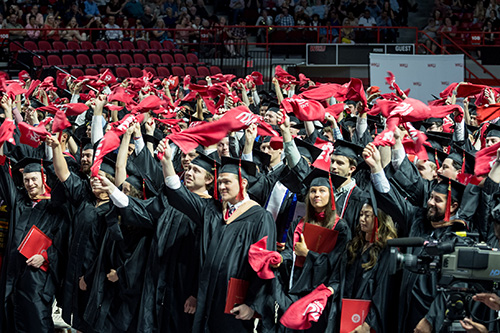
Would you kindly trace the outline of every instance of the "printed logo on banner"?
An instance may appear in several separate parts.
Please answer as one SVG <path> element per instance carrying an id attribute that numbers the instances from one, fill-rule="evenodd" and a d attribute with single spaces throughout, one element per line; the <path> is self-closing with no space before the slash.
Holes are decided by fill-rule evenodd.
<path id="1" fill-rule="evenodd" d="M 356 324 L 360 322 L 361 320 L 361 316 L 358 314 L 354 314 L 351 319 L 353 323 L 357 323 Z"/>
<path id="2" fill-rule="evenodd" d="M 370 66 L 374 67 L 378 67 L 376 68 L 380 67 L 380 63 L 371 63 Z"/>
<path id="3" fill-rule="evenodd" d="M 428 67 L 432 68 L 436 68 L 436 64 L 430 63 L 432 64 L 427 64 Z"/>
<path id="4" fill-rule="evenodd" d="M 459 67 L 462 68 L 463 66 L 463 64 L 461 63 L 455 63 L 455 67 Z"/>
<path id="5" fill-rule="evenodd" d="M 321 46 L 310 46 L 310 51 L 313 52 L 325 52 L 326 50 L 326 46 L 322 45 L 324 46 L 319 45 Z"/>
<path id="6" fill-rule="evenodd" d="M 449 81 L 441 81 L 441 85 L 448 86 L 450 84 Z"/>
<path id="7" fill-rule="evenodd" d="M 420 86 L 418 87 L 422 86 L 422 83 L 420 82 L 413 82 L 414 87 L 415 86 Z"/>
<path id="8" fill-rule="evenodd" d="M 404 63 L 400 63 L 399 66 L 400 67 L 408 68 L 408 64 Z"/>

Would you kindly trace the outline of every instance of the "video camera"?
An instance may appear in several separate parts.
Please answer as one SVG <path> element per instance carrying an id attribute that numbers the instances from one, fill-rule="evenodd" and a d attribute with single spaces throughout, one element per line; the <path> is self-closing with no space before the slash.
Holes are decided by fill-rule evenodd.
<path id="1" fill-rule="evenodd" d="M 445 320 L 439 332 L 454 331 L 463 331 L 457 321 L 469 316 L 479 321 L 472 313 L 473 295 L 483 292 L 495 292 L 500 281 L 500 250 L 491 248 L 484 243 L 477 243 L 474 239 L 479 238 L 478 234 L 468 234 L 456 233 L 455 237 L 448 237 L 443 241 L 427 241 L 422 238 L 404 238 L 388 240 L 387 244 L 391 249 L 390 253 L 389 274 L 394 274 L 399 270 L 403 268 L 418 274 L 431 274 L 436 290 L 443 293 L 446 303 Z M 422 249 L 418 255 L 408 253 L 403 255 L 396 247 L 421 247 Z"/>

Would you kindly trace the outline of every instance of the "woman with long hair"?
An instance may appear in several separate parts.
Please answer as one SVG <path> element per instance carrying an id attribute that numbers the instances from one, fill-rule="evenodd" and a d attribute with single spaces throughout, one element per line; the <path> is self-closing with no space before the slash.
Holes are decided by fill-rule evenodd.
<path id="1" fill-rule="evenodd" d="M 397 238 L 397 232 L 391 217 L 378 208 L 375 215 L 372 203 L 366 203 L 360 211 L 359 222 L 354 236 L 347 246 L 348 261 L 344 298 L 370 300 L 371 304 L 369 312 L 364 322 L 356 328 L 355 332 L 364 332 L 369 333 L 371 328 L 378 332 L 387 332 L 391 331 L 387 326 L 387 318 L 390 295 L 388 268 L 389 251 L 386 247 L 388 239 Z"/>
<path id="2" fill-rule="evenodd" d="M 308 332 L 329 332 L 334 331 L 336 320 L 339 299 L 342 294 L 341 288 L 345 273 L 346 255 L 345 248 L 352 234 L 346 222 L 337 215 L 333 189 L 344 182 L 345 178 L 335 175 L 319 169 L 314 169 L 303 182 L 309 184 L 307 193 L 305 197 L 306 211 L 304 217 L 294 221 L 289 228 L 286 246 L 282 253 L 282 262 L 279 266 L 278 273 L 279 284 L 277 288 L 275 298 L 280 307 L 285 310 L 294 302 L 307 295 L 322 284 L 329 288 L 333 295 L 329 298 L 323 313 L 317 322 L 312 324 Z M 311 229 L 313 225 L 323 227 L 321 234 L 327 237 L 336 234 L 329 242 L 336 242 L 332 251 L 325 253 L 320 253 L 308 248 L 307 241 L 311 245 L 310 233 L 304 230 Z"/>

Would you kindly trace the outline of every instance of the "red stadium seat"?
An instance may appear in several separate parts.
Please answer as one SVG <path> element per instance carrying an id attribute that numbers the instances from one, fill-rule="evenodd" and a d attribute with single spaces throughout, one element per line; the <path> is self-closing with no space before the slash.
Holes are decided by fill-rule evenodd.
<path id="1" fill-rule="evenodd" d="M 62 63 L 65 65 L 70 66 L 76 69 L 82 69 L 83 67 L 83 65 L 78 64 L 73 55 L 68 54 L 64 54 L 63 56 L 62 54 Z"/>
<path id="2" fill-rule="evenodd" d="M 113 50 L 121 50 L 122 48 L 122 46 L 120 42 L 116 41 L 110 41 L 109 44 L 109 48 Z"/>
<path id="3" fill-rule="evenodd" d="M 75 77 L 77 77 L 77 78 L 85 75 L 85 73 L 80 69 L 71 69 L 70 74 Z"/>
<path id="4" fill-rule="evenodd" d="M 80 44 L 78 42 L 74 41 L 69 41 L 66 46 L 67 46 L 68 51 L 69 50 L 80 50 Z"/>
<path id="5" fill-rule="evenodd" d="M 148 72 L 152 73 L 154 77 L 157 77 L 158 76 L 156 70 L 152 67 L 145 67 L 144 70 L 146 70 Z"/>
<path id="6" fill-rule="evenodd" d="M 99 74 L 99 72 L 94 68 L 86 68 L 85 71 L 85 75 L 90 75 L 94 76 Z"/>
<path id="7" fill-rule="evenodd" d="M 47 41 L 45 41 L 41 40 L 43 41 L 38 41 L 38 49 L 41 51 L 49 51 L 53 50 L 52 47 L 52 45 Z"/>
<path id="8" fill-rule="evenodd" d="M 38 51 L 38 47 L 36 43 L 32 41 L 24 41 L 23 46 L 27 49 L 34 52 Z"/>
<path id="9" fill-rule="evenodd" d="M 57 55 L 49 55 L 47 58 L 48 65 L 53 66 L 62 66 L 63 64 L 61 58 Z"/>
<path id="10" fill-rule="evenodd" d="M 91 62 L 89 58 L 86 54 L 77 54 L 76 56 L 76 60 L 78 64 L 85 66 L 86 66 L 92 63 Z"/>
<path id="11" fill-rule="evenodd" d="M 107 64 L 113 65 L 117 65 L 120 64 L 120 60 L 118 56 L 115 54 L 106 54 L 106 58 Z"/>
<path id="12" fill-rule="evenodd" d="M 131 55 L 129 54 L 127 54 L 123 53 L 125 54 L 120 54 L 120 62 L 124 64 L 129 65 L 134 63 L 134 61 Z"/>
<path id="13" fill-rule="evenodd" d="M 101 54 L 93 54 L 92 56 L 92 60 L 94 64 L 101 66 L 106 64 L 106 58 Z"/>
<path id="14" fill-rule="evenodd" d="M 148 63 L 144 55 L 139 53 L 137 53 L 133 55 L 134 63 L 140 64 L 142 64 L 140 65 Z"/>
<path id="15" fill-rule="evenodd" d="M 146 50 L 150 49 L 149 45 L 146 41 L 142 40 L 138 40 L 137 43 L 137 48 L 141 50 Z"/>
<path id="16" fill-rule="evenodd" d="M 38 56 L 33 56 L 33 62 L 34 66 L 39 67 L 41 67 L 45 65 L 48 65 L 47 60 L 45 57 L 45 56 L 40 55 Z"/>
<path id="17" fill-rule="evenodd" d="M 186 76 L 183 68 L 178 66 L 174 66 L 170 69 L 172 70 L 172 75 L 182 77 Z"/>
<path id="18" fill-rule="evenodd" d="M 187 61 L 190 63 L 192 63 L 198 65 L 204 65 L 205 63 L 199 61 L 199 59 L 197 55 L 193 53 L 188 53 L 186 56 Z"/>
<path id="19" fill-rule="evenodd" d="M 177 53 L 175 54 L 174 55 L 174 59 L 176 63 L 184 64 L 188 63 L 188 62 L 185 56 L 183 56 L 185 55 L 181 53 Z"/>
<path id="20" fill-rule="evenodd" d="M 194 77 L 198 76 L 198 73 L 194 67 L 190 66 L 187 66 L 184 68 L 186 76 L 187 75 L 191 75 L 189 76 Z"/>
<path id="21" fill-rule="evenodd" d="M 96 49 L 104 50 L 108 50 L 109 48 L 108 44 L 105 41 L 99 40 L 100 41 L 96 41 Z"/>
<path id="22" fill-rule="evenodd" d="M 143 76 L 142 69 L 137 67 L 131 67 L 130 70 L 130 76 L 133 77 L 141 77 Z"/>
<path id="23" fill-rule="evenodd" d="M 210 76 L 211 76 L 210 70 L 205 66 L 199 66 L 197 69 L 199 75 L 203 77 Z"/>
<path id="24" fill-rule="evenodd" d="M 169 64 L 173 64 L 175 62 L 173 56 L 171 54 L 165 53 L 160 55 L 162 56 L 161 57 L 162 63 Z"/>
<path id="25" fill-rule="evenodd" d="M 123 79 L 123 78 L 127 78 L 131 76 L 130 73 L 127 68 L 119 67 L 120 68 L 116 68 L 116 76 Z"/>
<path id="26" fill-rule="evenodd" d="M 157 73 L 159 77 L 164 78 L 168 78 L 170 75 L 170 71 L 165 67 L 157 67 Z"/>
<path id="27" fill-rule="evenodd" d="M 217 66 L 212 66 L 211 65 L 210 70 L 211 75 L 214 75 L 222 73 L 221 69 Z"/>
<path id="28" fill-rule="evenodd" d="M 149 53 L 151 54 L 148 54 L 148 61 L 153 64 L 156 65 L 157 65 L 162 62 L 161 57 L 157 54 L 153 53 Z"/>
<path id="29" fill-rule="evenodd" d="M 160 42 L 158 41 L 150 41 L 150 48 L 154 50 L 158 50 L 159 51 L 163 49 L 163 48 Z"/>
<path id="30" fill-rule="evenodd" d="M 60 41 L 54 41 L 52 45 L 53 50 L 57 50 L 61 51 L 63 50 L 67 50 L 66 44 Z"/>

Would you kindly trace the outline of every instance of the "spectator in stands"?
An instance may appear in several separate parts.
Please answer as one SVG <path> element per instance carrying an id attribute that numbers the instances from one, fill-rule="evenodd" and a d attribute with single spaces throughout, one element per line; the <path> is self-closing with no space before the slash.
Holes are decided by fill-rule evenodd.
<path id="1" fill-rule="evenodd" d="M 104 33 L 104 25 L 102 22 L 100 17 L 99 16 L 97 17 L 93 17 L 91 18 L 86 26 L 86 28 L 90 28 L 94 29 L 90 31 L 90 40 L 95 42 L 95 41 L 104 39 L 105 38 Z M 95 29 L 99 29 L 100 30 L 95 30 Z"/>
<path id="2" fill-rule="evenodd" d="M 140 1 L 136 0 L 126 0 L 125 4 L 122 10 L 122 11 L 126 16 L 136 18 L 136 19 L 141 18 L 144 14 L 144 10 L 142 5 Z"/>
<path id="3" fill-rule="evenodd" d="M 189 16 L 186 14 L 184 14 L 180 16 L 178 23 L 176 26 L 177 31 L 176 32 L 175 38 L 180 47 L 189 42 L 189 33 L 190 33 L 189 29 L 191 28 L 191 24 L 189 20 Z"/>
<path id="4" fill-rule="evenodd" d="M 484 19 L 486 12 L 483 1 L 477 1 L 477 2 L 474 9 L 474 19 L 478 19 L 481 16 L 484 21 Z"/>
<path id="5" fill-rule="evenodd" d="M 68 23 L 66 27 L 66 32 L 63 39 L 67 41 L 76 41 L 80 42 L 82 41 L 86 41 L 87 37 L 86 33 L 82 32 L 75 17 L 73 17 Z"/>
<path id="6" fill-rule="evenodd" d="M 107 24 L 104 26 L 106 30 L 105 35 L 107 40 L 113 40 L 122 41 L 124 36 L 121 30 L 119 30 L 120 28 L 121 27 L 116 24 L 116 20 L 114 16 L 109 16 Z"/>
<path id="7" fill-rule="evenodd" d="M 441 37 L 442 44 L 443 46 L 443 50 L 446 50 L 446 45 L 450 45 L 451 43 L 450 38 L 454 38 L 456 35 L 457 29 L 456 25 L 454 25 L 451 19 L 452 18 L 447 17 L 446 19 L 445 17 L 444 23 L 440 28 L 438 32 L 438 37 Z"/>
<path id="8" fill-rule="evenodd" d="M 213 56 L 215 52 L 215 48 L 213 45 L 214 41 L 214 37 L 213 30 L 210 29 L 210 23 L 207 19 L 203 19 L 202 22 L 202 28 L 200 31 L 200 53 L 204 55 L 209 58 Z"/>
<path id="9" fill-rule="evenodd" d="M 296 10 L 295 11 L 295 15 L 294 22 L 295 20 L 295 25 L 301 27 L 296 29 L 301 29 L 309 23 L 309 18 L 304 12 L 304 8 L 301 6 L 297 6 Z"/>
<path id="10" fill-rule="evenodd" d="M 166 14 L 163 18 L 163 19 L 165 23 L 166 27 L 170 29 L 175 28 L 177 18 L 178 17 L 174 16 L 173 9 L 170 7 L 169 6 L 166 10 Z"/>
<path id="11" fill-rule="evenodd" d="M 8 11 L 9 17 L 12 14 L 16 14 L 17 18 L 22 18 L 23 16 L 23 12 L 19 7 L 19 6 L 13 4 L 13 5 L 10 6 Z"/>
<path id="12" fill-rule="evenodd" d="M 157 18 L 161 16 L 163 7 L 161 4 L 162 0 L 150 0 L 144 4 L 146 5 L 144 6 L 149 6 L 151 9 L 153 16 L 157 17 Z"/>
<path id="13" fill-rule="evenodd" d="M 300 0 L 298 4 L 294 7 L 295 11 L 295 13 L 301 9 L 302 8 L 305 14 L 306 15 L 307 15 L 309 19 L 312 15 L 313 14 L 312 9 L 309 5 L 307 0 Z"/>
<path id="14" fill-rule="evenodd" d="M 443 23 L 443 17 L 440 11 L 438 10 L 434 10 L 431 16 L 435 21 L 437 27 L 441 26 Z"/>
<path id="15" fill-rule="evenodd" d="M 40 28 L 41 30 L 42 25 L 38 24 L 36 20 L 36 16 L 33 15 L 29 16 L 29 23 L 25 26 L 26 32 L 28 38 L 33 41 L 37 41 L 39 39 L 41 32 Z"/>
<path id="16" fill-rule="evenodd" d="M 17 14 L 10 14 L 7 19 L 4 23 L 3 28 L 6 29 L 23 29 L 23 26 L 17 22 L 18 17 Z M 12 40 L 22 40 L 26 35 L 26 31 L 22 30 L 11 30 L 9 33 L 9 39 Z"/>
<path id="17" fill-rule="evenodd" d="M 380 42 L 387 43 L 393 43 L 396 41 L 396 37 L 394 29 L 390 29 L 384 28 L 385 29 L 380 29 Z M 392 21 L 389 16 L 387 12 L 388 11 L 382 11 L 381 15 L 377 20 L 377 26 L 381 27 L 382 26 L 388 27 L 392 27 L 393 25 Z"/>
<path id="18" fill-rule="evenodd" d="M 202 27 L 202 20 L 200 16 L 198 15 L 196 15 L 192 23 L 191 28 L 194 29 L 190 32 L 190 36 L 189 38 L 191 43 L 197 44 L 199 41 L 199 32 Z"/>
<path id="19" fill-rule="evenodd" d="M 385 1 L 382 8 L 382 11 L 386 11 L 387 12 L 389 17 L 394 25 L 398 25 L 397 16 L 397 10 L 395 10 L 392 6 L 391 2 L 387 1 Z M 396 2 L 397 4 L 397 1 Z"/>
<path id="20" fill-rule="evenodd" d="M 119 1 L 121 0 L 112 0 L 107 4 L 106 11 L 106 15 L 112 15 L 116 17 L 122 15 L 122 8 L 123 8 L 125 4 L 123 4 Z"/>
<path id="21" fill-rule="evenodd" d="M 144 9 L 144 14 L 141 18 L 142 23 L 145 28 L 153 28 L 156 23 L 157 19 L 158 18 L 154 15 L 152 10 L 151 7 L 147 6 L 145 6 Z"/>
<path id="22" fill-rule="evenodd" d="M 499 8 L 500 8 L 496 1 L 497 0 L 490 0 L 490 2 L 487 8 L 485 13 L 485 17 L 489 18 L 490 17 L 490 13 L 493 12 L 494 12 L 496 16 L 496 14 Z"/>
<path id="23" fill-rule="evenodd" d="M 131 41 L 132 39 L 132 37 L 130 29 L 130 22 L 126 16 L 123 20 L 122 25 L 122 32 L 124 37 L 123 38 L 124 41 Z"/>
<path id="24" fill-rule="evenodd" d="M 208 10 L 205 5 L 204 0 L 197 0 L 197 6 L 196 4 L 198 14 L 202 19 L 210 17 L 209 11 Z M 260 4 L 261 3 L 257 2 L 258 6 L 260 6 Z M 249 2 L 250 4 L 250 1 Z M 248 6 L 247 7 L 248 9 Z"/>
<path id="25" fill-rule="evenodd" d="M 377 24 L 375 20 L 371 15 L 370 11 L 366 9 L 363 15 L 359 20 L 358 25 L 361 26 L 366 27 L 364 28 L 360 28 L 358 32 L 359 32 L 359 36 L 358 40 L 361 42 L 371 42 L 375 41 L 375 36 L 376 32 L 372 29 L 366 28 L 368 27 L 376 26 Z"/>
<path id="26" fill-rule="evenodd" d="M 238 21 L 238 23 L 236 26 L 229 30 L 230 43 L 227 43 L 226 46 L 227 47 L 232 45 L 232 47 L 228 49 L 232 56 L 244 56 L 247 37 L 246 22 L 245 17 L 241 16 Z"/>
<path id="27" fill-rule="evenodd" d="M 352 11 L 355 17 L 360 18 L 366 8 L 366 5 L 365 0 L 353 0 L 355 1 L 351 1 L 351 3 L 348 8 L 349 11 Z"/>
<path id="28" fill-rule="evenodd" d="M 236 24 L 238 17 L 243 14 L 244 8 L 245 8 L 245 4 L 244 0 L 230 0 L 229 5 L 229 7 L 232 11 L 233 16 L 232 17 L 232 22 L 231 20 L 230 24 Z"/>
<path id="29" fill-rule="evenodd" d="M 494 34 L 495 30 L 493 27 L 493 23 L 491 21 L 487 21 L 484 27 L 483 26 L 484 38 L 484 44 L 487 45 L 494 45 L 496 35 Z"/>
<path id="30" fill-rule="evenodd" d="M 498 29 L 500 25 L 500 21 L 497 16 L 495 11 L 490 11 L 488 16 L 484 23 L 485 23 L 486 26 L 488 22 L 491 22 L 494 30 L 498 30 Z"/>
<path id="31" fill-rule="evenodd" d="M 263 9 L 260 14 L 261 14 L 258 18 L 255 24 L 257 26 L 265 26 L 267 27 L 273 25 L 273 20 L 272 16 L 268 15 L 268 11 L 265 9 Z M 266 29 L 269 29 L 267 28 L 259 28 L 257 32 L 257 42 L 260 43 L 264 43 L 266 39 Z"/>
<path id="32" fill-rule="evenodd" d="M 135 27 L 132 28 L 133 32 L 133 40 L 131 41 L 138 40 L 148 40 L 149 38 L 148 34 L 144 29 L 144 25 L 143 27 L 142 22 L 139 18 L 138 20 L 137 18 Z"/>
<path id="33" fill-rule="evenodd" d="M 281 14 L 277 15 L 275 19 L 275 23 L 280 26 L 294 26 L 295 24 L 294 18 L 289 13 L 289 9 L 286 7 L 282 7 L 282 11 Z M 287 30 L 289 31 L 293 28 L 289 28 Z"/>
<path id="34" fill-rule="evenodd" d="M 438 11 L 441 13 L 441 17 L 444 17 L 450 8 L 447 4 L 445 4 L 443 0 L 435 0 L 433 11 Z M 494 1 L 496 0 L 491 0 Z"/>
<path id="35" fill-rule="evenodd" d="M 326 22 L 326 25 L 328 25 L 332 27 L 338 27 L 342 26 L 341 20 L 340 20 L 339 16 L 339 12 L 334 8 L 333 7 L 331 11 L 330 9 Z M 333 28 L 332 30 L 331 28 L 332 36 L 337 37 L 339 34 L 339 28 Z"/>
<path id="36" fill-rule="evenodd" d="M 64 15 L 64 20 L 69 22 L 73 17 L 76 19 L 78 25 L 82 25 L 84 20 L 85 16 L 82 10 L 78 5 L 77 3 L 72 3 L 70 8 Z"/>
<path id="37" fill-rule="evenodd" d="M 321 0 L 316 0 L 315 3 L 315 5 L 311 7 L 312 15 L 310 15 L 311 19 L 313 15 L 316 14 L 318 15 L 320 20 L 322 20 L 325 18 L 327 11 L 327 6 L 321 2 L 323 1 Z"/>
<path id="38" fill-rule="evenodd" d="M 309 25 L 312 27 L 308 29 L 311 31 L 318 31 L 318 29 L 319 29 L 320 42 L 323 43 L 327 42 L 326 37 L 326 32 L 327 34 L 326 28 L 322 27 L 323 28 L 314 28 L 315 27 L 325 26 L 324 22 L 320 21 L 319 15 L 317 14 L 313 14 L 312 19 Z"/>
<path id="39" fill-rule="evenodd" d="M 59 27 L 57 24 L 54 16 L 50 14 L 46 18 L 45 23 L 43 29 L 43 38 L 47 40 L 53 40 L 51 41 L 57 40 L 55 41 L 60 40 L 60 35 L 58 30 L 55 29 Z"/>
<path id="40" fill-rule="evenodd" d="M 378 18 L 381 14 L 381 10 L 377 3 L 377 0 L 370 0 L 367 6 L 366 5 L 366 10 L 370 11 L 370 14 L 376 21 Z"/>
<path id="41" fill-rule="evenodd" d="M 177 15 L 178 17 L 178 9 L 177 4 L 175 0 L 167 0 L 164 5 L 164 11 L 166 12 L 169 7 L 172 11 L 172 16 L 176 17 Z"/>
<path id="42" fill-rule="evenodd" d="M 86 0 L 84 3 L 84 12 L 85 16 L 89 19 L 92 17 L 100 17 L 101 15 L 99 11 L 97 3 L 93 0 Z"/>
<path id="43" fill-rule="evenodd" d="M 347 16 L 344 20 L 342 24 L 343 28 L 341 30 L 341 43 L 353 43 L 355 39 L 355 32 L 354 28 L 351 27 L 356 26 L 358 26 L 358 20 L 354 15 L 353 11 L 349 11 Z"/>
<path id="44" fill-rule="evenodd" d="M 432 18 L 428 18 L 428 25 L 422 30 L 427 34 L 423 34 L 419 42 L 421 43 L 425 43 L 426 47 L 433 53 L 435 53 L 437 48 L 437 45 L 433 42 L 432 42 L 430 38 L 435 39 L 437 35 L 438 29 L 439 31 L 439 26 L 436 25 L 436 21 Z"/>
<path id="45" fill-rule="evenodd" d="M 30 23 L 30 17 L 35 17 L 35 21 L 36 25 L 43 26 L 44 22 L 44 20 L 43 16 L 39 11 L 39 6 L 37 5 L 33 5 L 30 11 L 26 15 L 26 22 Z"/>
<path id="46" fill-rule="evenodd" d="M 166 28 L 165 23 L 162 19 L 158 19 L 154 28 L 155 29 L 157 29 L 151 32 L 151 40 L 155 40 L 161 42 L 162 42 L 167 39 L 168 39 L 168 34 Z"/>

